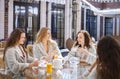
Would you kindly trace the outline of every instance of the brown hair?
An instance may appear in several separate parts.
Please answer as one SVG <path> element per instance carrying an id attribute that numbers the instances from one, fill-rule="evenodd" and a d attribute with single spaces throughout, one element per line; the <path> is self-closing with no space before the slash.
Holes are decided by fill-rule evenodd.
<path id="1" fill-rule="evenodd" d="M 98 65 L 97 66 L 97 71 L 100 78 L 101 79 L 120 79 L 120 46 L 118 42 L 116 40 L 109 36 L 105 36 L 107 37 L 103 37 L 98 43 L 97 48 L 98 59 L 97 60 Z"/>
<path id="2" fill-rule="evenodd" d="M 17 45 L 19 41 L 22 33 L 26 33 L 21 29 L 18 28 L 14 30 L 13 31 L 10 35 L 10 36 L 7 41 L 6 44 L 4 52 L 4 56 L 3 58 L 4 60 L 6 50 L 10 47 L 12 47 L 16 45 L 16 43 Z M 23 45 L 22 46 L 24 49 Z M 24 50 L 25 52 L 25 49 Z"/>
<path id="3" fill-rule="evenodd" d="M 76 41 L 77 41 L 75 45 L 78 45 L 78 40 L 77 42 L 78 35 L 79 33 L 83 33 L 84 37 L 84 43 L 85 41 L 84 46 L 85 46 L 89 48 L 90 48 L 91 44 L 90 46 L 91 42 L 91 40 L 90 35 L 87 31 L 83 30 L 79 31 L 77 34 Z"/>
<path id="4" fill-rule="evenodd" d="M 50 28 L 44 27 L 40 29 L 37 35 L 36 42 L 37 43 L 41 42 L 47 34 L 47 31 L 51 29 L 48 29 Z"/>

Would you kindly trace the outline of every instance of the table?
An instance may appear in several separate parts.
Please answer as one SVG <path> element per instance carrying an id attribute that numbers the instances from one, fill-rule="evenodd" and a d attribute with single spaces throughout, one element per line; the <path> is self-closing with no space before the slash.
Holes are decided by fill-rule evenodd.
<path id="1" fill-rule="evenodd" d="M 79 64 L 76 66 L 71 65 L 68 63 L 64 65 L 62 70 L 61 68 L 60 70 L 56 69 L 53 68 L 53 71 L 51 75 L 48 75 L 46 72 L 45 68 L 38 68 L 39 70 L 39 74 L 38 75 L 34 74 L 32 75 L 36 78 L 34 79 L 80 79 L 80 77 L 86 70 L 87 69 L 91 66 L 83 63 Z M 61 73 L 63 74 L 60 74 Z"/>

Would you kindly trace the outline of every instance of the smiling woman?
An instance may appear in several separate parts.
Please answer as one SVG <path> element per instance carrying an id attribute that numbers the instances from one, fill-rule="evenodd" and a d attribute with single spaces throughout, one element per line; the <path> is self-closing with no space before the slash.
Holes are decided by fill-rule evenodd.
<path id="1" fill-rule="evenodd" d="M 74 57 L 79 57 L 81 62 L 85 62 L 86 63 L 91 64 L 95 61 L 96 57 L 96 50 L 91 40 L 90 35 L 87 31 L 83 30 L 82 30 L 77 33 L 76 42 L 74 43 L 72 48 L 71 49 L 70 53 L 68 55 L 69 58 Z"/>
<path id="2" fill-rule="evenodd" d="M 26 79 L 25 74 L 26 69 L 28 70 L 32 69 L 33 66 L 38 66 L 39 62 L 33 58 L 28 55 L 25 49 L 24 44 L 26 38 L 25 33 L 23 30 L 19 29 L 15 29 L 15 31 L 14 29 L 7 41 L 4 54 L 5 65 L 7 70 L 6 70 L 8 75 L 12 76 L 13 79 Z M 31 74 L 32 76 L 32 71 Z"/>

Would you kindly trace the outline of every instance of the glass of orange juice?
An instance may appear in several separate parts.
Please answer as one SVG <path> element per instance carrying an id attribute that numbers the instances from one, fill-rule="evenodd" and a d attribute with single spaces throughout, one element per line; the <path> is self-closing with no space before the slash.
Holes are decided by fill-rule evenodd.
<path id="1" fill-rule="evenodd" d="M 54 55 L 54 59 L 58 59 L 58 55 Z"/>
<path id="2" fill-rule="evenodd" d="M 47 65 L 46 70 L 47 74 L 52 74 L 52 64 L 51 63 L 47 63 Z"/>

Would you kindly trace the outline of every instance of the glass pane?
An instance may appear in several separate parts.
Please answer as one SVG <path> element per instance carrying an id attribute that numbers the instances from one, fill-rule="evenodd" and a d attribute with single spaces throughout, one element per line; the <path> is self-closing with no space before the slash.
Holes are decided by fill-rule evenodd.
<path id="1" fill-rule="evenodd" d="M 38 15 L 38 8 L 36 7 L 34 7 L 33 12 L 33 14 Z"/>
<path id="2" fill-rule="evenodd" d="M 22 7 L 16 6 L 15 7 L 15 27 L 18 28 L 23 28 L 24 30 L 25 26 L 25 21 L 26 23 L 25 16 L 25 7 L 21 6 Z"/>
<path id="3" fill-rule="evenodd" d="M 36 3 L 31 3 L 24 1 L 26 2 L 21 3 L 23 2 L 18 3 L 20 2 L 15 3 L 17 2 L 14 3 L 14 8 L 15 6 L 14 10 L 15 8 L 14 15 L 15 13 L 14 20 L 14 27 L 16 28 L 20 28 L 25 29 L 26 34 L 27 38 L 27 45 L 29 43 L 33 43 L 33 42 L 35 39 L 36 34 L 40 27 L 39 24 L 40 20 L 39 22 L 39 14 L 38 16 L 39 10 L 39 6 L 38 5 L 40 4 Z"/>
<path id="4" fill-rule="evenodd" d="M 52 4 L 52 15 L 51 20 L 52 24 L 51 22 L 52 36 L 52 38 L 56 40 L 57 40 L 59 47 L 62 48 L 64 47 L 64 15 L 65 17 L 64 9 L 65 7 L 63 5 L 57 4 Z M 64 7 L 64 8 L 60 8 L 63 7 Z M 63 39 L 63 40 L 62 41 L 62 39 Z M 61 45 L 61 43 L 62 43 L 62 44 Z"/>
<path id="5" fill-rule="evenodd" d="M 105 21 L 105 35 L 109 35 L 109 36 L 113 35 L 113 25 L 112 18 L 107 18 L 106 16 Z"/>
<path id="6" fill-rule="evenodd" d="M 88 10 L 86 12 L 86 30 L 90 33 L 91 37 L 95 37 L 93 38 L 97 39 L 97 18 L 93 13 L 92 11 Z"/>

